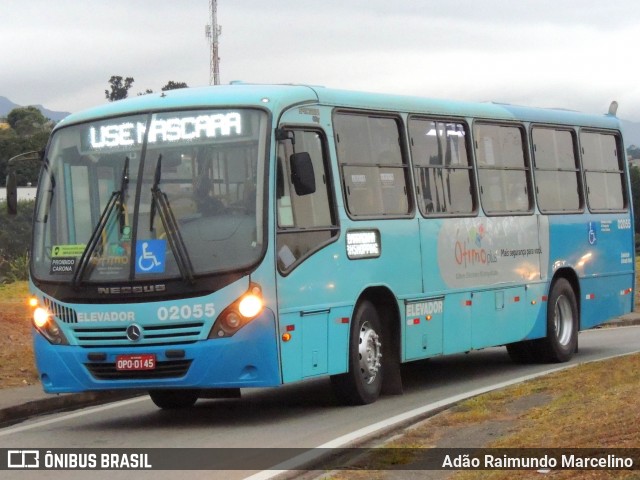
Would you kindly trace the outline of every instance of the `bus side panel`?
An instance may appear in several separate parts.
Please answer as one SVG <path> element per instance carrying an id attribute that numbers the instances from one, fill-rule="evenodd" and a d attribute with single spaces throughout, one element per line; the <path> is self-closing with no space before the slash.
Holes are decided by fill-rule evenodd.
<path id="1" fill-rule="evenodd" d="M 524 286 L 474 292 L 472 308 L 472 348 L 478 349 L 490 346 L 515 342 L 527 337 L 533 329 L 536 317 L 537 307 L 525 304 L 526 294 Z"/>
<path id="2" fill-rule="evenodd" d="M 283 382 L 290 382 L 304 378 L 327 373 L 328 365 L 328 342 L 327 327 L 328 311 L 321 311 L 302 316 L 298 313 L 281 315 L 280 320 L 283 335 L 290 334 L 291 341 L 283 342 L 282 352 L 284 360 L 283 365 Z"/>
<path id="3" fill-rule="evenodd" d="M 424 287 L 427 294 L 445 294 L 443 353 L 453 353 L 534 338 L 544 332 L 544 318 L 540 317 L 541 297 L 548 271 L 549 237 L 546 219 L 531 215 L 515 217 L 485 217 L 438 219 L 420 219 L 421 231 Z"/>
<path id="4" fill-rule="evenodd" d="M 588 329 L 624 314 L 631 312 L 633 299 L 633 293 L 626 293 L 631 287 L 633 279 L 631 275 L 613 275 L 615 276 L 586 278 L 581 281 L 582 294 L 579 302 L 581 306 L 581 329 Z"/>
<path id="5" fill-rule="evenodd" d="M 629 214 L 602 215 L 549 216 L 551 240 L 550 268 L 555 272 L 562 268 L 569 268 L 577 274 L 580 284 L 580 296 L 577 300 L 580 306 L 581 318 L 581 329 L 591 328 L 613 318 L 630 312 L 633 306 L 634 256 L 632 244 Z"/>
<path id="6" fill-rule="evenodd" d="M 405 307 L 405 360 L 412 360 L 441 354 L 443 349 L 443 328 L 444 298 L 420 300 L 413 302 L 406 302 Z"/>
<path id="7" fill-rule="evenodd" d="M 585 275 L 589 278 L 584 281 L 581 298 L 582 310 L 584 314 L 581 323 L 581 328 L 587 329 L 624 314 L 632 312 L 633 306 L 634 264 L 634 248 L 632 224 L 630 213 L 613 215 L 594 215 L 589 222 L 587 236 L 591 242 L 595 236 L 594 246 L 596 253 L 594 261 L 585 263 Z M 598 278 L 592 275 L 597 272 Z M 595 283 L 593 289 L 591 281 Z"/>
<path id="8" fill-rule="evenodd" d="M 544 299 L 547 294 L 548 288 L 548 284 L 546 283 L 527 284 L 526 293 L 526 308 L 533 321 L 533 326 L 530 332 L 523 338 L 526 340 L 541 338 L 546 335 L 547 303 Z"/>
<path id="9" fill-rule="evenodd" d="M 444 354 L 453 354 L 471 350 L 472 346 L 471 309 L 472 302 L 470 293 L 464 292 L 465 293 L 450 294 L 445 297 L 444 304 L 444 309 L 445 313 L 444 318 L 443 351 Z"/>
<path id="10" fill-rule="evenodd" d="M 326 374 L 337 374 L 346 372 L 348 368 L 348 355 L 346 347 L 349 333 L 349 323 L 352 307 L 337 307 L 329 310 L 319 311 L 302 316 L 299 312 L 280 315 L 280 338 L 291 338 L 287 341 L 281 340 L 282 367 L 283 383 L 289 383 L 306 378 Z"/>

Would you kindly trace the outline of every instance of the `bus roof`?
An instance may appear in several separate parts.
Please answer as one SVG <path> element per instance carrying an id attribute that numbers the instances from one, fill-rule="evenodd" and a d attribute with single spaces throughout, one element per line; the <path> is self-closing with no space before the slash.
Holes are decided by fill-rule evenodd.
<path id="1" fill-rule="evenodd" d="M 601 115 L 587 114 L 568 110 L 528 107 L 488 102 L 467 102 L 421 97 L 362 92 L 303 85 L 278 85 L 232 84 L 228 85 L 180 89 L 143 95 L 109 103 L 70 115 L 60 122 L 57 127 L 93 120 L 143 112 L 210 107 L 250 107 L 261 106 L 277 113 L 295 105 L 317 104 L 365 110 L 387 111 L 455 117 L 468 117 L 498 120 L 517 120 L 521 121 L 585 126 L 597 128 L 620 129 L 618 119 L 611 115 Z"/>
<path id="2" fill-rule="evenodd" d="M 587 114 L 570 110 L 530 107 L 490 102 L 469 102 L 410 96 L 391 95 L 328 89 L 317 89 L 318 97 L 321 104 L 346 107 L 377 110 L 388 110 L 421 114 L 439 115 L 453 117 L 468 117 L 501 120 L 517 120 L 521 121 L 586 126 L 597 128 L 619 129 L 619 122 L 616 117 L 609 115 L 601 115 Z"/>

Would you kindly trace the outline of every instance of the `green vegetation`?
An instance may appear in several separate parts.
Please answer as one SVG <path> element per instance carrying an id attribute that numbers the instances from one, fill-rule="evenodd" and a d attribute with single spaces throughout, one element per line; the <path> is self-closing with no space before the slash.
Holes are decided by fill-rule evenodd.
<path id="1" fill-rule="evenodd" d="M 28 276 L 28 247 L 30 244 L 30 239 L 34 207 L 34 201 L 20 201 L 17 215 L 13 216 L 7 214 L 6 203 L 0 201 L 0 224 L 2 227 L 0 230 L 0 284 L 14 282 L 18 280 L 26 280 Z"/>
<path id="2" fill-rule="evenodd" d="M 105 98 L 111 102 L 127 98 L 129 91 L 135 81 L 133 77 L 128 77 L 124 78 L 121 76 L 112 76 L 109 81 L 109 89 L 105 90 Z M 174 89 L 185 88 L 189 86 L 184 82 L 168 81 L 166 85 L 161 88 L 162 91 L 166 91 Z M 153 93 L 153 90 L 147 88 L 144 92 L 138 93 L 138 95 L 143 95 Z"/>
<path id="3" fill-rule="evenodd" d="M 26 152 L 44 150 L 54 123 L 44 116 L 36 107 L 19 107 L 8 113 L 7 120 L 9 127 L 0 129 L 0 186 L 4 186 L 7 173 L 8 161 L 13 157 Z M 14 166 L 19 186 L 36 185 L 40 168 L 40 161 L 26 160 L 17 162 Z"/>
<path id="4" fill-rule="evenodd" d="M 0 302 L 17 302 L 19 303 L 29 295 L 28 286 L 28 282 L 24 281 L 18 281 L 10 284 L 0 284 Z"/>

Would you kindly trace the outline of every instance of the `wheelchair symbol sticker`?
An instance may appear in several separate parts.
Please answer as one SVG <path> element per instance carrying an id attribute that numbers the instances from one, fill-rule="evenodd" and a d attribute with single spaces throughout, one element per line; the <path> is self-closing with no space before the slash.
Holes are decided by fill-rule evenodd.
<path id="1" fill-rule="evenodd" d="M 161 273 L 165 271 L 166 240 L 138 240 L 136 243 L 136 273 Z"/>
<path id="2" fill-rule="evenodd" d="M 595 222 L 589 222 L 588 239 L 590 245 L 595 245 L 597 242 L 597 227 Z"/>

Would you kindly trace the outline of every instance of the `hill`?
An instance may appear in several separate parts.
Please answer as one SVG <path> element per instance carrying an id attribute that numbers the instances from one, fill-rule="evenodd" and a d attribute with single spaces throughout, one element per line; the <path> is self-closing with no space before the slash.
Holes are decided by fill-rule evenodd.
<path id="1" fill-rule="evenodd" d="M 61 120 L 65 117 L 71 113 L 69 112 L 63 112 L 50 110 L 41 105 L 32 105 L 40 110 L 45 117 L 57 122 Z M 6 117 L 9 112 L 14 109 L 23 106 L 14 103 L 6 97 L 0 96 L 0 118 Z"/>

